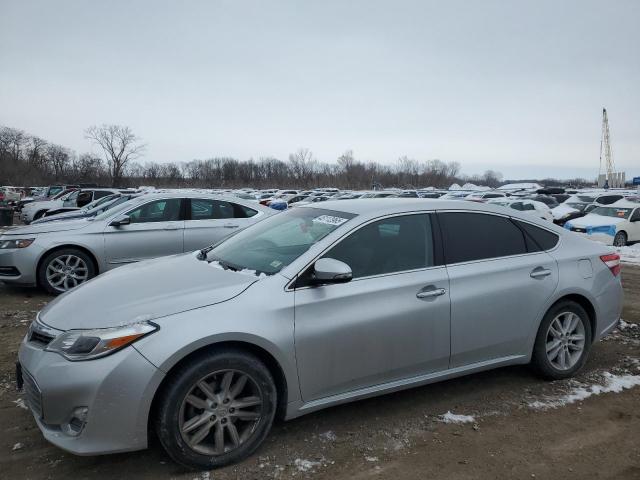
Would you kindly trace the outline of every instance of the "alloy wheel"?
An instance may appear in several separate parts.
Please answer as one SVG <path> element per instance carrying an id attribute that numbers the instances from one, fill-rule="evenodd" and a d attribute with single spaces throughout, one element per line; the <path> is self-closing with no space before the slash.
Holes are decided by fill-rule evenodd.
<path id="1" fill-rule="evenodd" d="M 262 417 L 263 397 L 256 381 L 249 374 L 235 370 L 221 370 L 206 376 L 194 384 L 183 400 L 179 414 L 179 430 L 182 438 L 192 450 L 202 454 L 217 456 L 225 454 L 238 448 L 251 437 Z"/>
<path id="2" fill-rule="evenodd" d="M 559 370 L 568 370 L 575 366 L 579 361 L 583 353 L 585 346 L 585 327 L 582 318 L 573 312 L 568 311 L 559 314 L 552 320 L 547 331 L 546 342 L 546 350 L 547 358 L 553 367 Z"/>
<path id="3" fill-rule="evenodd" d="M 57 291 L 61 292 L 65 292 L 86 281 L 89 276 L 89 269 L 84 259 L 72 254 L 65 254 L 54 258 L 47 266 L 46 271 L 46 277 L 48 284 Z"/>

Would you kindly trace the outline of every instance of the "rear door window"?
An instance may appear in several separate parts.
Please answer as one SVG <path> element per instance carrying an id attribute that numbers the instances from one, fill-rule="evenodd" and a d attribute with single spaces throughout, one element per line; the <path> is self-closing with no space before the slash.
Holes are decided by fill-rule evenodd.
<path id="1" fill-rule="evenodd" d="M 441 227 L 444 246 L 446 263 L 451 264 L 523 254 L 528 252 L 524 234 L 509 218 L 495 215 L 466 212 L 447 212 L 438 214 Z"/>

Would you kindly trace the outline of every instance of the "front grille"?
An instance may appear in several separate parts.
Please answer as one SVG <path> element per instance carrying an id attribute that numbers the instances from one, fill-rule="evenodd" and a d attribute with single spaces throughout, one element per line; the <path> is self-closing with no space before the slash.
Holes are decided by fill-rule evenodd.
<path id="1" fill-rule="evenodd" d="M 35 415 L 36 415 L 41 419 L 43 415 L 42 406 L 41 392 L 37 384 L 31 375 L 23 368 L 22 371 L 24 383 L 24 390 L 26 401 L 28 405 Z"/>
<path id="2" fill-rule="evenodd" d="M 29 341 L 35 343 L 44 347 L 48 345 L 52 341 L 54 337 L 46 334 L 40 331 L 32 330 L 29 337 Z"/>

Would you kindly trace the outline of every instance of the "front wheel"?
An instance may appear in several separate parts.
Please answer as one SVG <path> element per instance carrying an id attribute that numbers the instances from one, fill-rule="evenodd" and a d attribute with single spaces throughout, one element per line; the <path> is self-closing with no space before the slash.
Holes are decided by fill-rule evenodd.
<path id="1" fill-rule="evenodd" d="M 539 328 L 534 347 L 532 364 L 540 374 L 546 378 L 554 380 L 567 378 L 572 376 L 583 366 L 587 359 L 591 344 L 592 334 L 588 315 L 582 306 L 572 301 L 561 301 L 552 307 L 546 314 Z"/>
<path id="2" fill-rule="evenodd" d="M 613 245 L 617 247 L 622 247 L 627 245 L 627 234 L 624 232 L 617 232 L 614 238 Z"/>
<path id="3" fill-rule="evenodd" d="M 195 359 L 172 373 L 159 398 L 156 420 L 156 431 L 162 445 L 173 460 L 189 468 L 198 469 L 210 469 L 238 462 L 253 453 L 263 441 L 270 430 L 276 410 L 277 396 L 276 388 L 270 372 L 259 359 L 252 355 L 241 351 L 226 349 L 215 352 L 209 352 Z"/>
<path id="4" fill-rule="evenodd" d="M 93 261 L 87 254 L 80 250 L 73 248 L 69 248 L 55 251 L 47 255 L 41 263 L 38 272 L 38 283 L 50 293 L 57 295 L 65 292 L 87 281 L 96 275 L 96 270 Z"/>

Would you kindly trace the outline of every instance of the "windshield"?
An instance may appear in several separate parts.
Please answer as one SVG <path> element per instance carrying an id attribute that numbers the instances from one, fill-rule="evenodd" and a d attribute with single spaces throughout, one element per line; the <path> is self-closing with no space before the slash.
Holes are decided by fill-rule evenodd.
<path id="1" fill-rule="evenodd" d="M 139 197 L 129 198 L 124 196 L 117 199 L 111 204 L 107 205 L 109 206 L 102 205 L 96 209 L 100 212 L 93 218 L 97 221 L 107 218 L 111 217 L 113 214 L 132 206 L 137 203 L 131 201 Z"/>
<path id="2" fill-rule="evenodd" d="M 602 207 L 598 207 L 593 209 L 590 213 L 598 215 L 612 217 L 628 219 L 633 209 L 631 208 Z"/>
<path id="3" fill-rule="evenodd" d="M 54 190 L 59 192 L 52 197 L 53 200 L 60 199 L 60 198 L 69 194 L 69 191 L 66 190 L 62 191 Z"/>
<path id="4" fill-rule="evenodd" d="M 355 216 L 354 214 L 317 208 L 299 208 L 275 215 L 244 230 L 215 246 L 207 254 L 207 262 L 217 261 L 225 268 L 236 270 L 246 269 L 269 275 L 275 274 L 290 264 L 317 242 Z"/>
<path id="5" fill-rule="evenodd" d="M 49 189 L 48 196 L 50 197 L 54 197 L 54 199 L 61 195 L 63 192 L 64 194 L 63 187 L 52 187 Z"/>

